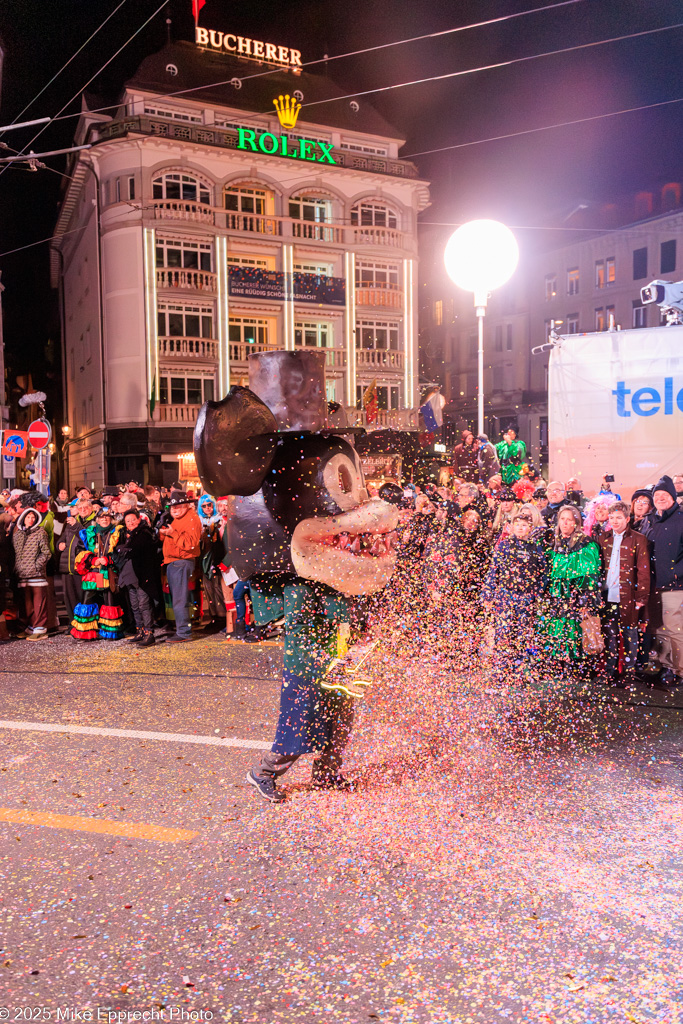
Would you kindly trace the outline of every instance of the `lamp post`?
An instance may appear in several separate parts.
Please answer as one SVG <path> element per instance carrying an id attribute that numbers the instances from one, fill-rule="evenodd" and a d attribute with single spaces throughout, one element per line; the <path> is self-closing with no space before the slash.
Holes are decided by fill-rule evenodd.
<path id="1" fill-rule="evenodd" d="M 449 239 L 444 252 L 444 260 L 447 273 L 453 282 L 463 290 L 473 292 L 475 309 L 478 322 L 478 434 L 484 433 L 483 342 L 483 323 L 490 292 L 506 283 L 515 271 L 519 257 L 519 250 L 514 234 L 504 225 L 494 220 L 475 220 L 460 226 Z"/>

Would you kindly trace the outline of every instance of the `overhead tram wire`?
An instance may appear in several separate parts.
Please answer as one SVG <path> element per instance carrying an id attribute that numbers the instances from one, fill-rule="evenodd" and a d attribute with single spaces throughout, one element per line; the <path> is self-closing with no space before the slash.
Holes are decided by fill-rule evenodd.
<path id="1" fill-rule="evenodd" d="M 428 39 L 459 33 L 563 7 L 572 6 L 586 0 L 560 0 L 560 2 L 462 26 L 395 41 L 342 54 L 324 57 L 311 61 L 303 62 L 302 68 L 310 67 L 377 51 Z M 173 98 L 212 88 L 231 84 L 234 78 L 234 74 L 231 78 L 171 92 L 163 94 L 167 98 Z M 242 82 L 270 76 L 281 72 L 282 68 L 270 68 L 272 69 L 241 77 Z M 112 104 L 89 111 L 89 113 L 100 113 L 113 109 L 119 104 Z M 56 117 L 52 120 L 64 120 L 80 116 L 79 112 Z"/>
<path id="2" fill-rule="evenodd" d="M 61 74 L 92 40 L 127 1 L 128 0 L 121 0 L 118 5 L 78 49 L 59 69 L 52 77 L 15 117 L 9 126 L 4 126 L 0 130 L 3 133 L 15 124 L 19 119 L 36 101 Z"/>
<path id="3" fill-rule="evenodd" d="M 567 127 L 584 123 L 635 112 L 658 108 L 682 102 L 683 98 L 677 98 L 668 100 L 585 117 L 505 134 L 484 139 L 479 139 L 429 150 L 416 152 L 402 155 L 401 159 L 410 159 L 420 156 L 429 155 L 514 138 L 539 132 L 552 130 L 558 128 Z"/>
<path id="4" fill-rule="evenodd" d="M 322 105 L 386 92 L 397 89 L 451 79 L 490 70 L 513 66 L 527 62 L 610 44 L 682 28 L 683 22 L 656 28 L 650 29 L 602 40 L 593 41 L 538 54 L 533 54 L 477 67 L 416 80 L 409 81 L 324 99 L 302 104 L 302 108 Z"/>
<path id="5" fill-rule="evenodd" d="M 132 41 L 146 26 L 155 17 L 166 7 L 168 0 L 164 0 L 159 6 L 138 28 L 126 41 L 88 80 L 60 109 L 52 120 L 56 120 L 59 116 L 90 84 Z M 22 155 L 36 140 L 49 125 L 45 125 L 26 145 L 21 151 Z M 0 170 L 0 178 L 5 172 L 7 167 L 12 165 L 7 165 Z M 80 111 L 79 114 L 74 116 L 80 116 Z"/>

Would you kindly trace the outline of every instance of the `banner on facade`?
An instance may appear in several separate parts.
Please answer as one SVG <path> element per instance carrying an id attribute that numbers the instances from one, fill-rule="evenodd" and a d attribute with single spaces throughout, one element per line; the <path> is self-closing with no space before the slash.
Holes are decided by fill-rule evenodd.
<path id="1" fill-rule="evenodd" d="M 297 302 L 310 304 L 344 306 L 346 301 L 345 282 L 343 278 L 297 272 L 292 275 L 286 275 L 282 272 L 242 266 L 229 266 L 228 289 L 229 295 L 234 298 L 247 298 L 280 301 L 290 298 Z"/>

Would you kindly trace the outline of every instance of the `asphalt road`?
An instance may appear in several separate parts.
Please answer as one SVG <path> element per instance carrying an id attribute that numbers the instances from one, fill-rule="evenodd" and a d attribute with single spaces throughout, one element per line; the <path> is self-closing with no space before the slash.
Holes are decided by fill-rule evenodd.
<path id="1" fill-rule="evenodd" d="M 358 720 L 347 766 L 361 788 L 354 794 L 320 794 L 307 789 L 309 757 L 287 776 L 288 801 L 278 808 L 264 803 L 244 782 L 244 773 L 273 736 L 279 691 L 280 645 L 231 645 L 215 638 L 139 651 L 125 643 L 80 645 L 63 636 L 36 644 L 16 642 L 0 649 L 0 946 L 0 1020 L 218 1020 L 246 1024 L 351 1024 L 375 1020 L 415 1024 L 488 1024 L 496 1020 L 557 1024 L 624 1022 L 672 1024 L 683 1021 L 683 743 L 681 699 L 642 692 L 624 699 L 593 691 L 538 696 L 522 730 L 501 695 L 489 692 L 478 668 L 451 674 L 428 651 L 391 653 L 377 669 L 377 682 Z"/>

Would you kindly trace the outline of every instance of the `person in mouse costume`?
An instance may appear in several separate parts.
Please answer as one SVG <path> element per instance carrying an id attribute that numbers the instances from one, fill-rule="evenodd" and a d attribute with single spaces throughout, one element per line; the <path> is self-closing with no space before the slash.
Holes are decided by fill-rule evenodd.
<path id="1" fill-rule="evenodd" d="M 200 478 L 207 493 L 229 497 L 228 534 L 232 563 L 240 579 L 249 582 L 256 623 L 261 627 L 284 617 L 284 665 L 279 717 L 273 746 L 249 772 L 246 779 L 267 801 L 280 802 L 286 798 L 275 782 L 304 753 L 316 753 L 311 781 L 316 788 L 351 789 L 341 773 L 342 756 L 352 727 L 354 699 L 349 688 L 328 670 L 345 651 L 354 627 L 354 599 L 378 593 L 389 581 L 395 566 L 394 540 L 398 517 L 395 507 L 379 499 L 369 500 L 359 458 L 348 439 L 354 428 L 328 428 L 323 351 L 257 353 L 249 357 L 249 388 L 234 385 L 222 401 L 206 403 L 200 411 L 195 430 L 194 449 Z"/>

